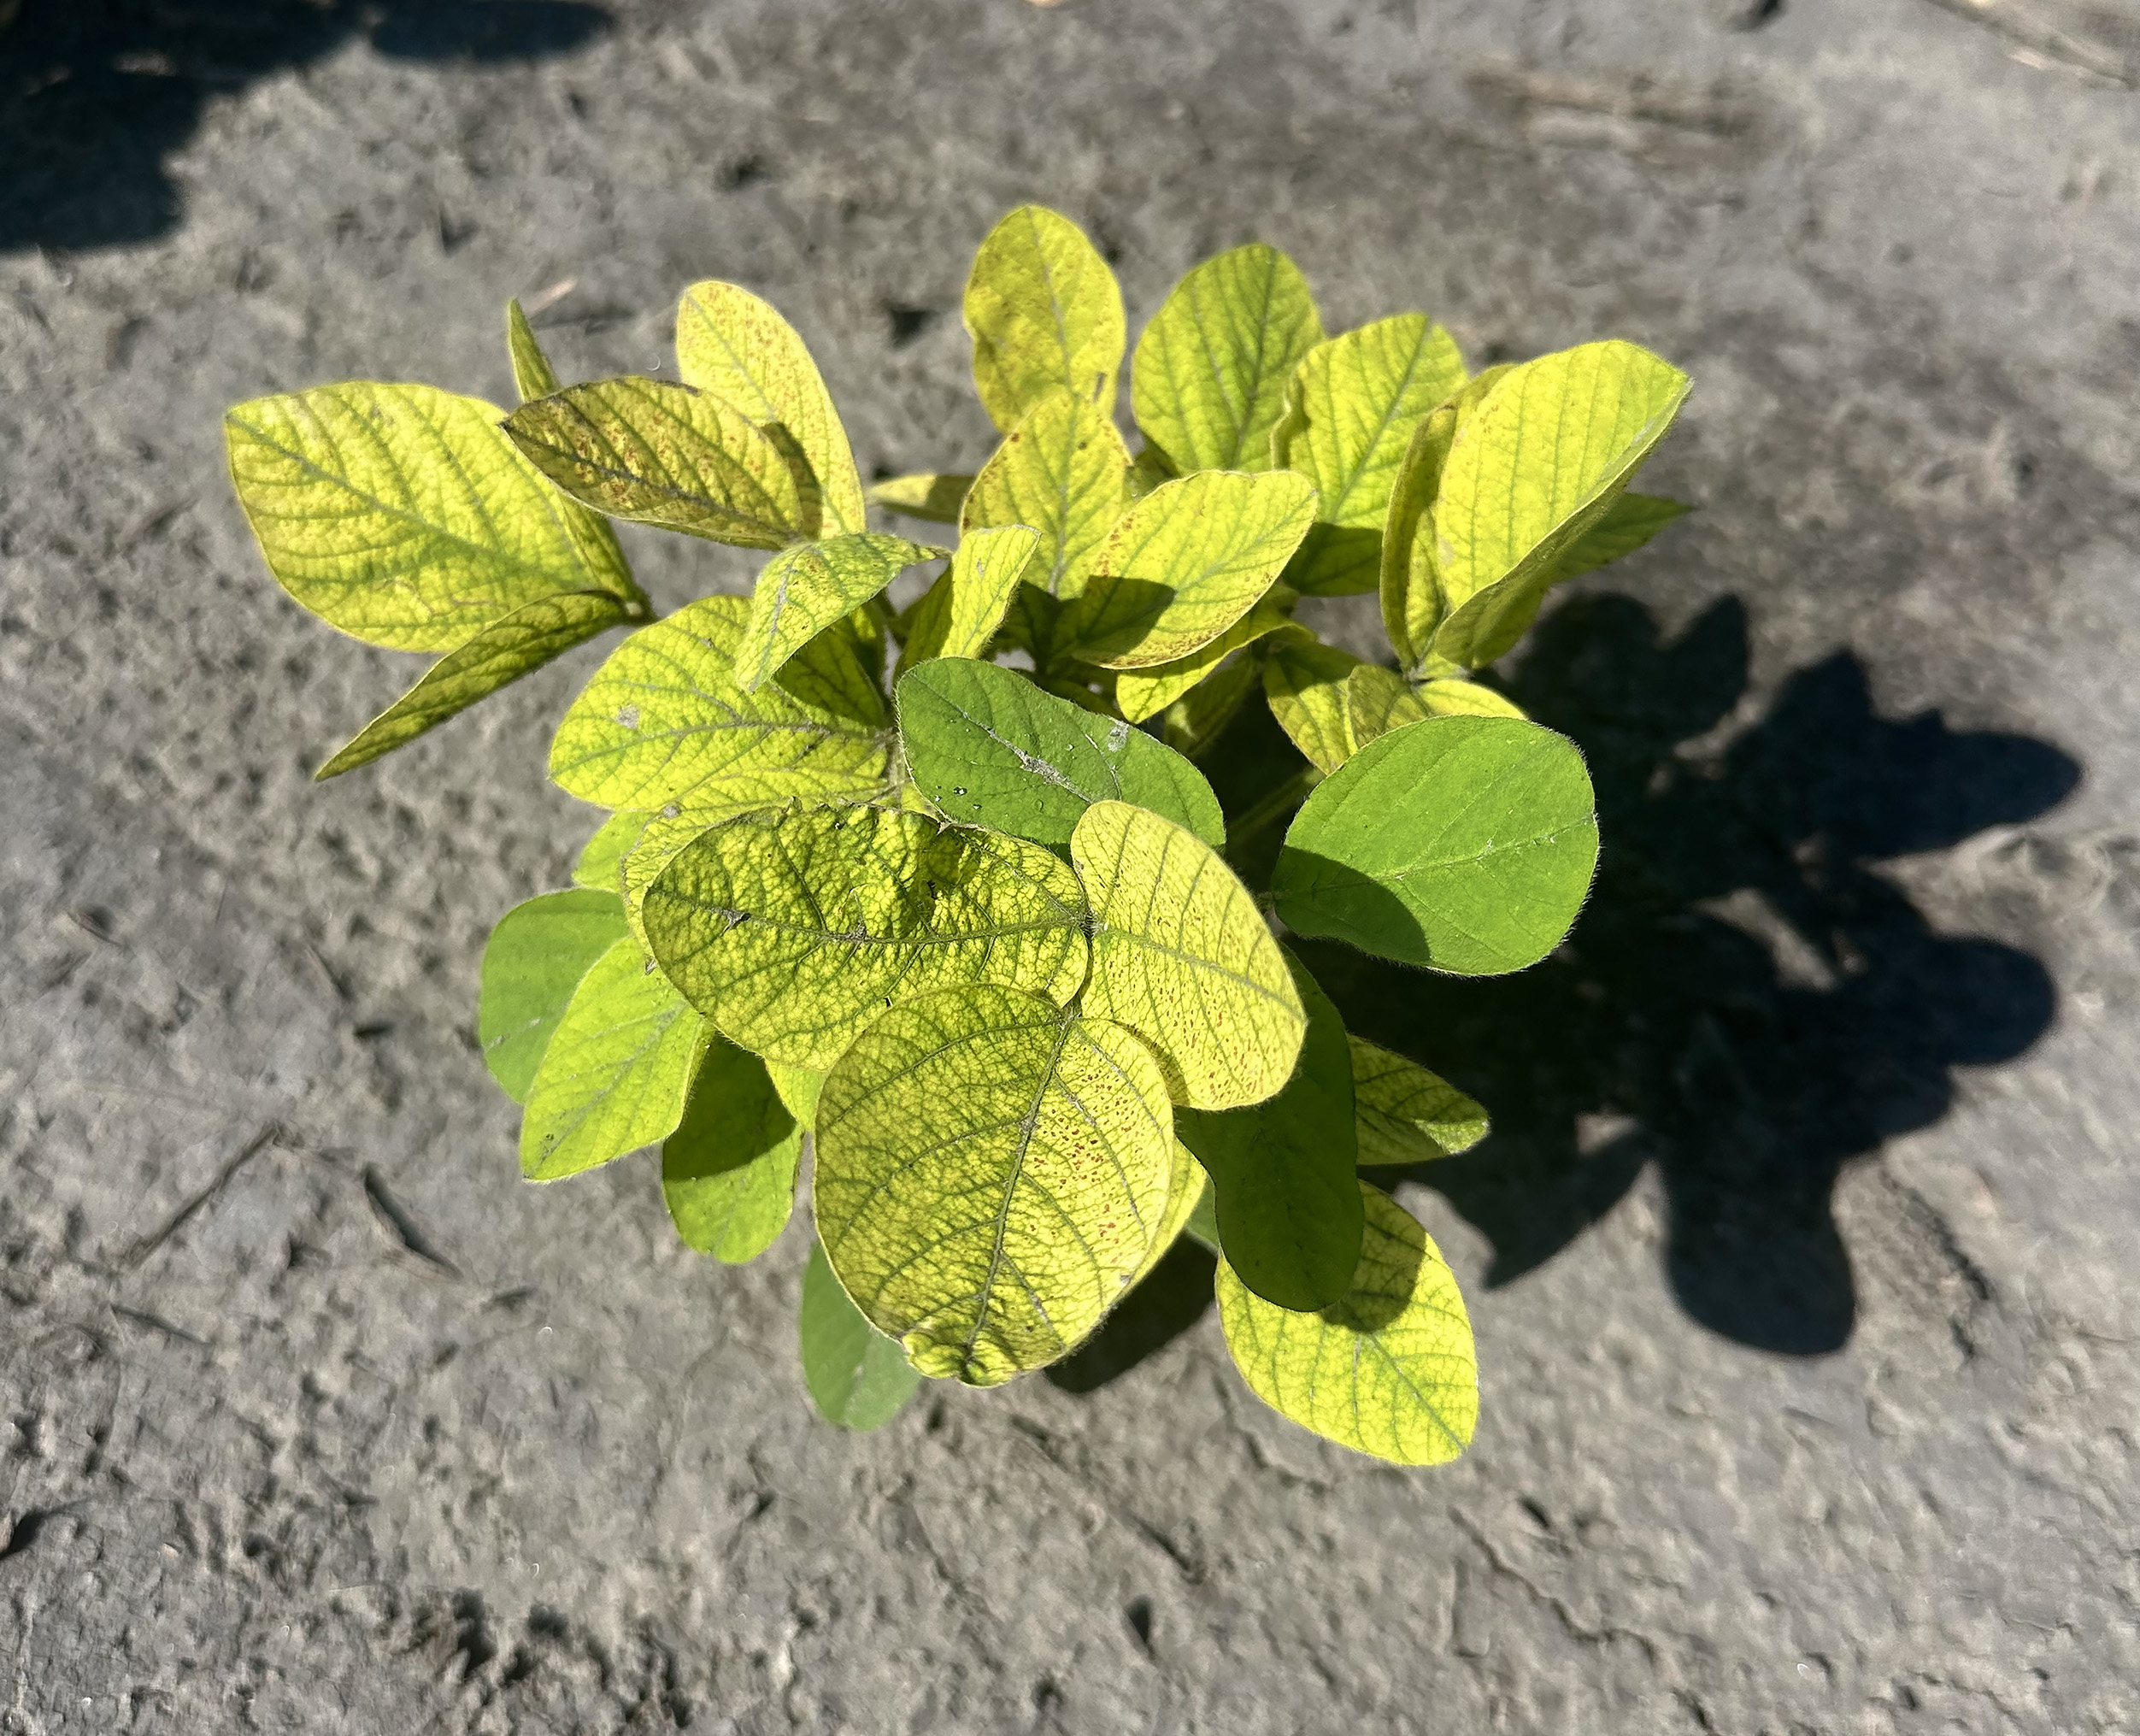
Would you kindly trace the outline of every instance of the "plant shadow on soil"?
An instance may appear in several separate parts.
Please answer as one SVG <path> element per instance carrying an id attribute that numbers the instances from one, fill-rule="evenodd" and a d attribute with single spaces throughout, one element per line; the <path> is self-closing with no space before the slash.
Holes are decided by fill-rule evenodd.
<path id="1" fill-rule="evenodd" d="M 2022 1054 L 2052 1023 L 2056 987 L 2033 955 L 1986 939 L 1940 934 L 1878 864 L 2041 815 L 2074 788 L 2081 768 L 2058 747 L 2025 736 L 1953 731 L 1936 711 L 1895 721 L 1875 715 L 1862 662 L 1843 650 L 1789 677 L 1764 717 L 1724 731 L 1747 686 L 1747 615 L 1736 597 L 1720 600 L 1668 642 L 1642 603 L 1610 593 L 1573 599 L 1543 622 L 1510 686 L 1520 703 L 1584 748 L 1597 791 L 1603 844 L 1598 881 L 1570 940 L 1540 966 L 1505 979 L 1461 980 L 1391 967 L 1334 944 L 1300 942 L 1297 949 L 1358 1033 L 1414 1056 L 1480 1098 L 1494 1119 L 1493 1134 L 1469 1154 L 1375 1177 L 1431 1186 L 1492 1242 L 1489 1285 L 1508 1283 L 1562 1251 L 1621 1201 L 1646 1163 L 1656 1163 L 1668 1202 L 1667 1277 L 1686 1313 L 1728 1339 L 1778 1354 L 1812 1356 L 1841 1348 L 1855 1322 L 1855 1282 L 1831 1202 L 1843 1166 L 1948 1112 L 1958 1067 L 1999 1064 Z M 1193 1325 L 1211 1303 L 1211 1256 L 1191 1246 L 1173 1252 L 1083 1351 L 1049 1372 L 1058 1386 L 1089 1392 Z M 1243 871 L 1253 885 L 1267 875 L 1276 835 Z"/>
<path id="2" fill-rule="evenodd" d="M 13 23 L 0 26 L 0 255 L 36 247 L 68 251 L 142 242 L 168 233 L 180 221 L 179 197 L 164 163 L 192 134 L 210 97 L 320 59 L 357 37 L 391 58 L 467 66 L 523 62 L 570 51 L 609 28 L 608 12 L 583 0 L 25 0 Z"/>

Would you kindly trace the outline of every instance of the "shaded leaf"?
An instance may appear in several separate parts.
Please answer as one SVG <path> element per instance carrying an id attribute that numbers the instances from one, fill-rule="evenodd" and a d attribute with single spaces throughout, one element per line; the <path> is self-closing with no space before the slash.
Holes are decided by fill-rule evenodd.
<path id="1" fill-rule="evenodd" d="M 1565 582 L 1618 559 L 1643 546 L 1667 525 L 1693 511 L 1692 506 L 1667 498 L 1629 492 L 1622 491 L 1608 509 L 1561 559 L 1555 582 Z"/>
<path id="2" fill-rule="evenodd" d="M 1429 708 L 1397 673 L 1379 665 L 1363 663 L 1347 676 L 1344 690 L 1344 704 L 1354 750 L 1402 725 L 1420 721 L 1432 714 Z"/>
<path id="3" fill-rule="evenodd" d="M 1163 710 L 1202 682 L 1234 651 L 1289 625 L 1291 618 L 1279 604 L 1268 599 L 1265 599 L 1223 633 L 1181 659 L 1139 669 L 1121 671 L 1116 684 L 1116 701 L 1125 718 L 1135 723 Z"/>
<path id="4" fill-rule="evenodd" d="M 1318 769 L 1333 773 L 1355 750 L 1346 684 L 1353 673 L 1365 665 L 1349 653 L 1320 642 L 1302 629 L 1273 644 L 1264 663 L 1263 679 L 1267 698 L 1275 718 L 1296 746 Z"/>
<path id="5" fill-rule="evenodd" d="M 1143 1261 L 1129 1281 L 1129 1288 L 1141 1282 L 1171 1250 L 1186 1229 L 1198 1206 L 1204 1202 L 1208 1190 L 1205 1170 L 1178 1137 L 1173 1141 L 1165 1202 L 1151 1244 Z"/>
<path id="6" fill-rule="evenodd" d="M 962 536 L 949 568 L 932 585 L 914 611 L 897 667 L 898 674 L 921 662 L 939 657 L 978 658 L 985 656 L 1038 545 L 1038 533 L 1024 525 L 973 531 Z"/>
<path id="7" fill-rule="evenodd" d="M 1052 209 L 1028 204 L 1007 214 L 985 238 L 973 262 L 963 299 L 963 321 L 974 345 L 973 370 L 978 395 L 998 428 L 1008 433 L 1051 391 L 1063 390 L 1083 401 L 1111 409 L 1126 338 L 1121 297 L 1109 267 L 1076 225 Z"/>
<path id="8" fill-rule="evenodd" d="M 1439 489 L 1442 470 L 1460 424 L 1477 409 L 1511 365 L 1500 364 L 1472 379 L 1415 426 L 1389 497 L 1379 558 L 1380 605 L 1385 632 L 1403 669 L 1415 671 L 1427 660 L 1445 609 L 1434 562 L 1431 509 Z"/>
<path id="9" fill-rule="evenodd" d="M 1416 690 L 1418 698 L 1429 715 L 1439 716 L 1468 715 L 1526 718 L 1527 714 L 1499 691 L 1475 682 L 1455 679 L 1440 679 L 1428 681 Z"/>
<path id="10" fill-rule="evenodd" d="M 482 960 L 478 1033 L 486 1064 L 497 1083 L 517 1103 L 524 1103 L 553 1033 L 586 971 L 626 933 L 622 909 L 613 893 L 577 890 L 541 895 L 513 908 L 494 926 Z"/>
<path id="11" fill-rule="evenodd" d="M 1417 1063 L 1356 1036 L 1349 1038 L 1361 1165 L 1401 1166 L 1457 1155 L 1484 1139 L 1490 1127 L 1484 1109 L 1473 1099 Z"/>
<path id="12" fill-rule="evenodd" d="M 1260 682 L 1260 665 L 1251 657 L 1223 663 L 1215 672 L 1167 707 L 1161 718 L 1167 744 L 1185 756 L 1197 756 L 1212 746 Z"/>
<path id="13" fill-rule="evenodd" d="M 945 473 L 922 473 L 889 479 L 872 485 L 866 492 L 867 500 L 902 515 L 926 521 L 955 525 L 960 521 L 963 503 L 976 478 L 969 474 Z"/>
<path id="14" fill-rule="evenodd" d="M 802 1286 L 799 1326 L 801 1358 L 806 1386 L 816 1408 L 828 1421 L 857 1433 L 874 1430 L 895 1418 L 918 1390 L 923 1377 L 908 1362 L 896 1343 L 876 1331 L 848 1297 L 826 1260 L 821 1243 L 814 1239 Z"/>
<path id="15" fill-rule="evenodd" d="M 767 562 L 756 581 L 749 621 L 736 655 L 736 683 L 746 693 L 756 691 L 811 639 L 876 596 L 906 567 L 942 556 L 945 551 L 885 533 L 862 532 L 785 549 Z"/>
<path id="16" fill-rule="evenodd" d="M 703 1049 L 679 1124 L 662 1144 L 661 1191 L 673 1222 L 686 1245 L 728 1263 L 743 1263 L 756 1258 L 776 1241 L 791 1214 L 803 1133 L 776 1093 L 763 1062 L 714 1034 Z"/>

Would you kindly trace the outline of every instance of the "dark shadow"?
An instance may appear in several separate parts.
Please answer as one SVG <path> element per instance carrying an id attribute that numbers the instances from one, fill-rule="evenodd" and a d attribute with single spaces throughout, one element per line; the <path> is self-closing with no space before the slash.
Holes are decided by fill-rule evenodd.
<path id="1" fill-rule="evenodd" d="M 1494 1243 L 1490 1283 L 1505 1282 L 1549 1259 L 1622 1198 L 1645 1162 L 1657 1163 L 1669 1201 L 1668 1278 L 1686 1311 L 1726 1337 L 1774 1351 L 1813 1355 L 1844 1344 L 1855 1318 L 1855 1284 L 1830 1203 L 1841 1167 L 1890 1138 L 1937 1121 L 1952 1103 L 1955 1068 L 2011 1060 L 2049 1027 L 2056 992 L 2041 962 L 2004 944 L 1940 934 L 1877 865 L 1884 858 L 1953 847 L 1982 829 L 2038 816 L 2074 788 L 2080 768 L 2056 747 L 2020 736 L 1954 732 L 1936 712 L 1895 721 L 1874 714 L 1863 664 L 1844 651 L 1792 675 L 1767 714 L 1706 752 L 1697 741 L 1730 717 L 1747 686 L 1746 617 L 1736 598 L 1720 601 L 1669 643 L 1639 603 L 1610 594 L 1573 600 L 1542 624 L 1512 686 L 1520 703 L 1584 747 L 1598 792 L 1603 846 L 1598 881 L 1570 940 L 1543 964 L 1508 978 L 1464 980 L 1401 969 L 1327 942 L 1298 946 L 1355 1032 L 1414 1056 L 1485 1103 L 1495 1132 L 1473 1152 L 1405 1173 L 1440 1192 Z"/>
<path id="2" fill-rule="evenodd" d="M 579 46 L 609 27 L 607 11 L 581 0 L 26 0 L 13 24 L 0 28 L 0 255 L 33 247 L 73 250 L 150 240 L 174 228 L 180 217 L 177 191 L 165 172 L 165 158 L 191 136 L 209 97 L 321 57 L 357 37 L 384 55 L 447 63 L 492 64 L 550 56 Z"/>
<path id="3" fill-rule="evenodd" d="M 1059 1389 L 1075 1394 L 1090 1393 L 1127 1372 L 1194 1325 L 1213 1304 L 1216 1259 L 1199 1244 L 1184 1237 L 1108 1317 L 1098 1332 L 1069 1356 L 1045 1369 L 1046 1378 Z"/>

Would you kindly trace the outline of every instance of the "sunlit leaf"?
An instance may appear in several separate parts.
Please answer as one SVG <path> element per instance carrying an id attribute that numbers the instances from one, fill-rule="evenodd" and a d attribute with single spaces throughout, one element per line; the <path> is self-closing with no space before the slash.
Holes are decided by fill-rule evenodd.
<path id="1" fill-rule="evenodd" d="M 763 1064 L 784 1105 L 801 1127 L 807 1130 L 814 1127 L 817 1104 L 825 1075 L 823 1069 L 802 1068 L 769 1060 Z"/>
<path id="2" fill-rule="evenodd" d="M 1092 969 L 1082 1003 L 1089 1015 L 1120 1022 L 1145 1039 L 1158 1054 L 1174 1100 L 1197 1108 L 1226 1109 L 1260 1101 L 1280 1089 L 1293 1070 L 1305 1030 L 1306 1015 L 1282 953 L 1249 893 L 1208 844 L 1158 815 L 1120 801 L 1103 801 L 1088 808 L 1073 831 L 1070 852 L 1093 914 Z"/>
<path id="3" fill-rule="evenodd" d="M 988 528 L 1021 525 L 1035 529 L 1041 540 L 1038 552 L 1024 574 L 1026 582 L 1050 597 L 1069 598 L 1083 589 L 1093 557 L 1113 526 L 1131 504 L 1128 450 L 1108 413 L 1088 400 L 1058 392 L 1045 397 L 1009 433 L 980 471 L 965 499 L 960 521 L 962 537 Z"/>
<path id="4" fill-rule="evenodd" d="M 1490 1129 L 1486 1113 L 1476 1101 L 1417 1063 L 1356 1036 L 1349 1040 L 1360 1162 L 1365 1166 L 1402 1166 L 1460 1154 L 1484 1139 Z"/>
<path id="5" fill-rule="evenodd" d="M 755 588 L 750 618 L 736 655 L 736 683 L 746 694 L 758 691 L 809 640 L 877 595 L 906 567 L 941 556 L 945 551 L 882 533 L 861 532 L 789 547 L 775 556 L 761 573 Z"/>
<path id="6" fill-rule="evenodd" d="M 1178 1242 L 1208 1193 L 1205 1169 L 1178 1138 L 1173 1140 L 1165 1203 L 1151 1244 L 1140 1267 L 1129 1280 L 1131 1287 L 1142 1281 Z"/>
<path id="7" fill-rule="evenodd" d="M 1120 290 L 1107 263 L 1077 226 L 1052 209 L 1028 204 L 1007 214 L 984 240 L 974 261 L 964 294 L 963 320 L 974 347 L 973 372 L 979 397 L 1000 430 L 1012 431 L 1049 392 L 1062 389 L 1085 402 L 1111 410 L 1126 342 L 1126 326 Z"/>
<path id="8" fill-rule="evenodd" d="M 1527 714 L 1500 691 L 1479 683 L 1452 678 L 1428 681 L 1416 690 L 1417 697 L 1429 715 L 1439 716 L 1471 715 L 1526 718 Z"/>
<path id="9" fill-rule="evenodd" d="M 616 894 L 621 890 L 621 862 L 646 826 L 650 816 L 644 812 L 626 810 L 610 815 L 583 848 L 572 872 L 575 886 Z"/>
<path id="10" fill-rule="evenodd" d="M 1430 709 L 1398 674 L 1380 665 L 1363 663 L 1347 676 L 1343 697 L 1349 727 L 1355 750 L 1392 729 L 1431 715 Z"/>
<path id="11" fill-rule="evenodd" d="M 1332 1441 L 1393 1463 L 1428 1466 L 1455 1458 L 1471 1441 L 1478 1415 L 1477 1353 L 1467 1309 L 1452 1274 L 1426 1231 L 1389 1197 L 1361 1184 L 1366 1226 L 1360 1262 L 1347 1294 L 1315 1315 L 1282 1309 L 1252 1293 L 1222 1257 L 1216 1280 L 1220 1312 L 1229 1349 L 1250 1389 L 1289 1419 Z"/>
<path id="12" fill-rule="evenodd" d="M 1038 534 L 1028 527 L 1013 526 L 971 532 L 961 537 L 949 567 L 933 584 L 912 616 L 897 673 L 937 657 L 979 658 L 985 655 L 1038 545 Z"/>
<path id="13" fill-rule="evenodd" d="M 1264 689 L 1273 715 L 1299 750 L 1324 773 L 1334 772 L 1355 750 L 1346 685 L 1353 672 L 1363 667 L 1361 660 L 1337 647 L 1325 644 L 1302 630 L 1289 634 L 1273 644 L 1263 667 Z"/>
<path id="14" fill-rule="evenodd" d="M 497 1084 L 517 1103 L 526 1103 L 533 1078 L 561 1017 L 589 968 L 626 933 L 622 909 L 614 893 L 576 890 L 541 895 L 509 910 L 492 930 L 482 959 L 478 1033 L 486 1064 Z"/>
<path id="15" fill-rule="evenodd" d="M 1511 365 L 1501 364 L 1485 370 L 1465 384 L 1415 426 L 1389 497 L 1379 558 L 1380 605 L 1385 632 L 1404 669 L 1417 670 L 1428 658 L 1446 608 L 1435 568 L 1431 509 L 1440 486 L 1442 471 L 1458 427 L 1477 409 Z"/>
<path id="16" fill-rule="evenodd" d="M 872 485 L 866 492 L 866 499 L 898 515 L 926 521 L 955 525 L 960 521 L 963 503 L 975 480 L 970 474 L 923 473 L 888 479 Z"/>
<path id="17" fill-rule="evenodd" d="M 799 1323 L 801 1358 L 806 1386 L 816 1408 L 827 1421 L 854 1432 L 869 1432 L 891 1421 L 911 1398 L 924 1378 L 906 1360 L 897 1344 L 876 1331 L 848 1297 L 826 1260 L 821 1243 L 814 1239 L 803 1280 Z"/>
<path id="18" fill-rule="evenodd" d="M 991 1386 L 1058 1358 L 1086 1336 L 1141 1267 L 1164 1214 L 1172 1158 L 1171 1115 L 1165 1085 L 1149 1050 L 1120 1026 L 1071 1013 L 1039 997 L 991 983 L 904 1002 L 871 1024 L 831 1068 L 819 1105 L 813 1203 L 832 1270 L 873 1325 L 898 1340 L 923 1374 Z"/>
<path id="19" fill-rule="evenodd" d="M 1267 600 L 1260 603 L 1225 632 L 1181 659 L 1143 668 L 1121 671 L 1116 684 L 1116 701 L 1125 718 L 1135 723 L 1162 711 L 1202 682 L 1232 653 L 1290 624 L 1290 616 L 1278 603 Z"/>
<path id="20" fill-rule="evenodd" d="M 776 1093 L 763 1062 L 714 1035 L 704 1046 L 679 1124 L 662 1144 L 661 1189 L 672 1220 L 685 1243 L 726 1263 L 742 1263 L 755 1259 L 777 1240 L 792 1210 L 803 1133 Z"/>
<path id="21" fill-rule="evenodd" d="M 507 302 L 507 342 L 517 397 L 522 402 L 550 396 L 559 390 L 561 384 L 517 298 Z"/>

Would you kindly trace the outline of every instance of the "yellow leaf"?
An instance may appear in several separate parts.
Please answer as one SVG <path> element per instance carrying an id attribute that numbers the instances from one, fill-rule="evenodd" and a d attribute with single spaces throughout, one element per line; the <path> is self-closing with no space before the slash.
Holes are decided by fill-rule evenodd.
<path id="1" fill-rule="evenodd" d="M 1054 210 L 1029 204 L 1010 212 L 991 231 L 976 256 L 965 291 L 962 316 L 974 348 L 973 371 L 978 394 L 999 430 L 1011 432 L 1051 391 L 1065 390 L 1080 401 L 1111 411 L 1126 342 L 1126 327 L 1120 295 L 1110 268 L 1077 226 Z"/>

